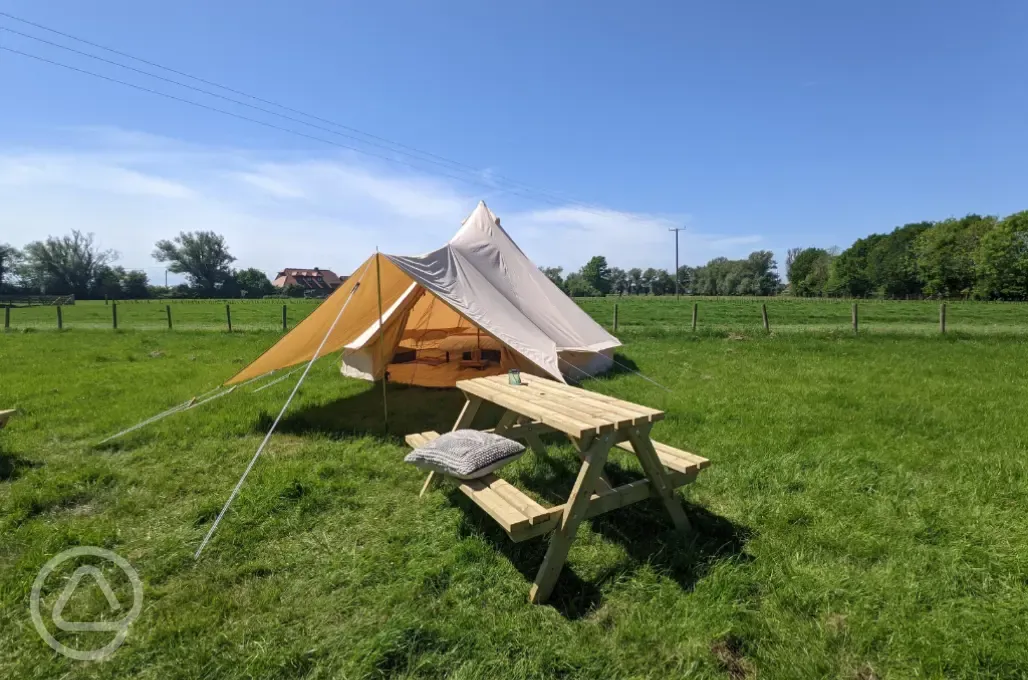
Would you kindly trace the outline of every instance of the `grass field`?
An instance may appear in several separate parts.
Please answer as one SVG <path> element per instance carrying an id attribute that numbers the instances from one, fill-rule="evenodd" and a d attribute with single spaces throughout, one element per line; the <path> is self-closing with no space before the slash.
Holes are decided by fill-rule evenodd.
<path id="1" fill-rule="evenodd" d="M 761 303 L 766 304 L 771 328 L 774 333 L 841 331 L 851 330 L 851 301 L 823 299 L 758 298 L 646 297 L 581 298 L 578 303 L 600 323 L 609 328 L 612 324 L 614 304 L 619 308 L 619 332 L 691 331 L 692 304 L 699 304 L 698 329 L 702 331 L 752 331 L 761 329 Z M 287 304 L 288 325 L 292 327 L 318 306 L 316 300 L 149 301 L 122 301 L 117 307 L 119 329 L 146 330 L 167 330 L 166 305 L 171 307 L 174 328 L 180 330 L 227 330 L 225 305 L 230 304 L 233 330 L 281 330 L 282 304 Z M 974 335 L 1028 335 L 1028 303 L 948 302 L 947 307 L 947 330 Z M 858 311 L 860 332 L 930 334 L 939 332 L 939 303 L 931 301 L 860 301 Z M 101 301 L 79 301 L 75 305 L 62 308 L 64 329 L 112 329 L 112 308 Z M 57 330 L 57 312 L 54 307 L 26 307 L 11 309 L 11 329 Z"/>
<path id="2" fill-rule="evenodd" d="M 287 326 L 292 327 L 317 307 L 320 301 L 303 299 L 248 300 L 209 300 L 183 301 L 179 300 L 121 301 L 117 303 L 118 328 L 122 330 L 167 330 L 167 307 L 171 307 L 173 330 L 227 330 L 226 304 L 230 305 L 233 330 L 282 330 L 282 306 L 287 305 Z M 89 329 L 113 329 L 113 306 L 100 301 L 77 301 L 74 305 L 64 306 L 61 311 L 64 330 Z M 10 312 L 10 326 L 12 330 L 57 330 L 57 309 L 52 306 L 14 307 Z"/>
<path id="3" fill-rule="evenodd" d="M 740 330 L 683 332 L 690 306 L 651 300 L 652 327 L 629 303 L 622 304 L 624 358 L 673 390 L 669 395 L 628 372 L 592 382 L 587 387 L 668 411 L 654 438 L 707 456 L 714 464 L 684 493 L 697 536 L 681 540 L 656 502 L 643 503 L 585 522 L 549 606 L 528 605 L 527 591 L 546 546 L 542 538 L 516 545 L 460 494 L 441 488 L 418 500 L 422 475 L 403 462 L 402 434 L 452 424 L 461 402 L 450 392 L 392 388 L 389 430 L 382 427 L 380 393 L 368 384 L 340 379 L 334 360 L 320 361 L 199 564 L 193 553 L 290 389 L 291 380 L 254 394 L 249 389 L 163 421 L 104 447 L 99 439 L 218 384 L 276 340 L 278 332 L 211 333 L 90 330 L 0 334 L 0 406 L 20 409 L 0 439 L 0 677 L 19 678 L 746 678 L 1024 677 L 1028 670 L 1028 421 L 1021 413 L 1028 398 L 1028 343 L 1002 333 L 934 335 L 900 332 L 761 334 L 757 321 Z M 144 608 L 122 648 L 101 664 L 61 658 L 41 641 L 29 619 L 29 591 L 40 567 L 55 554 L 76 544 L 106 547 L 129 559 L 145 583 Z M 570 489 L 577 467 L 573 451 L 559 446 L 548 460 L 528 454 L 501 474 L 553 501 Z M 96 588 L 68 605 L 70 621 L 108 608 Z M 1021 306 L 984 306 L 983 318 L 1014 328 Z M 615 453 L 614 479 L 639 474 L 631 458 Z M 611 301 L 590 301 L 585 307 L 600 318 Z M 771 303 L 772 324 L 793 303 Z M 95 633 L 59 633 L 58 639 L 82 641 Z M 44 593 L 47 603 L 59 596 L 60 582 Z M 935 306 L 923 305 L 928 325 Z"/>

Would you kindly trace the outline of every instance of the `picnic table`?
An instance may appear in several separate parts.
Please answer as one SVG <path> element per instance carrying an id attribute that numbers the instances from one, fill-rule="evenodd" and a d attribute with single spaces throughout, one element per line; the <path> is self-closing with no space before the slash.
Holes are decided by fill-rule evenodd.
<path id="1" fill-rule="evenodd" d="M 510 385 L 506 375 L 461 380 L 455 385 L 465 393 L 466 402 L 452 430 L 467 429 L 484 401 L 506 409 L 496 426 L 488 431 L 524 442 L 538 453 L 546 452 L 540 434 L 564 433 L 576 447 L 582 464 L 567 502 L 553 507 L 542 506 L 518 488 L 493 474 L 471 480 L 457 480 L 460 490 L 498 522 L 515 543 L 552 532 L 549 545 L 530 592 L 530 601 L 541 604 L 550 596 L 582 520 L 653 497 L 661 500 L 676 528 L 686 534 L 692 529 L 674 489 L 694 481 L 700 470 L 709 466 L 709 460 L 650 439 L 650 429 L 665 416 L 662 411 L 538 377 L 522 375 L 522 385 Z M 645 478 L 613 488 L 602 473 L 609 451 L 613 445 L 635 454 L 641 463 Z M 440 435 L 435 431 L 407 435 L 406 442 L 416 449 Z M 422 488 L 422 495 L 428 490 L 435 475 L 431 473 Z"/>
<path id="2" fill-rule="evenodd" d="M 3 429 L 6 425 L 8 420 L 14 415 L 16 411 L 12 409 L 8 409 L 6 410 L 0 410 L 0 429 Z"/>

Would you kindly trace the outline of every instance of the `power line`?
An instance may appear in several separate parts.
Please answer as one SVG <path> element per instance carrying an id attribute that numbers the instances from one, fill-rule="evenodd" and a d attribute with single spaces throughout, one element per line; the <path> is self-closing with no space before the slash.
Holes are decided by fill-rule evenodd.
<path id="1" fill-rule="evenodd" d="M 1 30 L 24 37 L 83 56 L 128 70 L 210 96 L 307 126 L 330 134 L 339 136 L 391 152 L 445 168 L 449 168 L 448 164 L 401 151 L 385 145 L 367 141 L 353 135 L 338 132 L 330 128 L 318 125 L 259 106 L 156 74 L 63 45 L 2 26 Z M 477 174 L 481 174 L 476 170 L 472 169 Z"/>
<path id="2" fill-rule="evenodd" d="M 349 145 L 337 142 L 265 121 L 229 111 L 126 81 L 97 73 L 37 55 L 7 47 L 0 46 L 0 50 L 16 54 L 87 75 L 194 106 L 233 117 L 277 130 L 370 156 L 425 172 L 425 168 L 394 158 Z M 509 188 L 490 185 L 464 177 L 436 171 L 431 171 L 441 176 L 493 190 L 497 190 L 526 198 L 547 202 L 556 205 L 560 205 L 543 197 L 524 193 Z"/>
<path id="3" fill-rule="evenodd" d="M 121 67 L 246 106 L 374 146 L 438 165 L 442 164 L 428 159 L 435 159 L 447 165 L 482 175 L 482 170 L 455 160 L 382 137 L 266 99 L 141 58 L 5 12 L 0 12 L 1 16 L 159 69 L 309 118 L 334 126 L 389 145 L 385 146 L 331 130 L 275 112 L 198 88 L 72 48 L 8 28 L 0 27 L 4 30 Z M 580 201 L 544 190 L 495 173 L 494 178 L 564 204 L 571 203 L 598 213 L 595 207 Z M 602 208 L 603 213 L 618 212 Z M 397 150 L 402 149 L 412 153 Z"/>

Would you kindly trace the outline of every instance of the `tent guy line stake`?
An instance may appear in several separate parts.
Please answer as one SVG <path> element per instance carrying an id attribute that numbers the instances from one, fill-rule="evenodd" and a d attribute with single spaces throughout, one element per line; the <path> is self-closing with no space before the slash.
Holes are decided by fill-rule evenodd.
<path id="1" fill-rule="evenodd" d="M 367 267 L 365 267 L 354 287 L 351 291 L 326 334 L 310 360 L 259 447 L 231 493 L 229 497 L 194 555 L 194 560 L 198 560 L 203 550 L 209 542 L 232 503 L 238 494 L 249 473 L 253 468 L 276 428 L 302 384 L 343 314 L 353 296 L 359 288 Z"/>

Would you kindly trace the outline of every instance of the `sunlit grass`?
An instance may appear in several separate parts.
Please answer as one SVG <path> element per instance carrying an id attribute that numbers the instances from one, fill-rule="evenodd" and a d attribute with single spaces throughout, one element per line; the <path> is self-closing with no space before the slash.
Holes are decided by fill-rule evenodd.
<path id="1" fill-rule="evenodd" d="M 515 545 L 482 512 L 445 487 L 418 499 L 422 475 L 403 462 L 402 434 L 452 424 L 461 402 L 453 392 L 391 388 L 389 427 L 382 422 L 380 391 L 339 377 L 335 359 L 320 361 L 201 561 L 191 556 L 292 386 L 290 380 L 258 393 L 244 390 L 97 448 L 99 439 L 223 382 L 277 339 L 278 333 L 82 331 L 0 334 L 0 406 L 20 409 L 0 440 L 0 678 L 406 678 L 947 677 L 1016 677 L 1028 666 L 1028 522 L 1028 422 L 1021 413 L 1028 398 L 1028 345 L 1016 338 L 892 333 L 761 333 L 759 326 L 723 331 L 682 332 L 678 307 L 665 304 L 649 331 L 625 302 L 622 359 L 673 390 L 670 395 L 628 372 L 588 383 L 589 388 L 667 410 L 654 438 L 707 456 L 714 464 L 685 494 L 698 536 L 683 542 L 656 503 L 642 503 L 584 524 L 550 606 L 527 604 L 528 587 L 545 549 L 545 538 Z M 128 558 L 145 581 L 145 606 L 124 647 L 100 665 L 63 659 L 41 641 L 28 618 L 29 589 L 41 565 L 74 544 L 103 546 Z M 529 454 L 502 474 L 543 497 L 558 498 L 570 488 L 577 466 L 572 450 L 557 446 L 548 461 Z M 630 457 L 618 455 L 622 475 L 638 473 Z"/>

